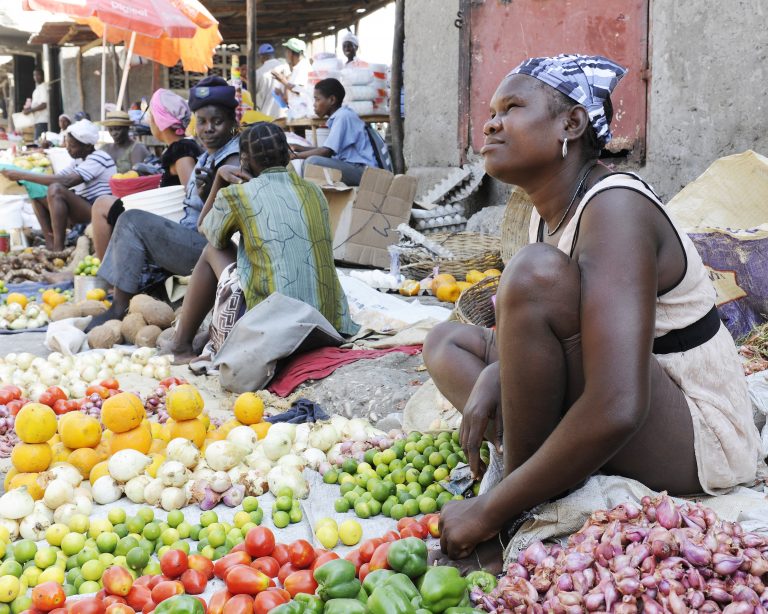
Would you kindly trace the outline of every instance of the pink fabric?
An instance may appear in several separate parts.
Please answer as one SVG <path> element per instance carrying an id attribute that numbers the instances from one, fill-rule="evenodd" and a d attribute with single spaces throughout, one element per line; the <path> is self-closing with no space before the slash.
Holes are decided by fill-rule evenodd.
<path id="1" fill-rule="evenodd" d="M 150 101 L 150 109 L 154 123 L 161 131 L 170 128 L 174 128 L 176 135 L 183 136 L 186 128 L 190 122 L 191 114 L 187 101 L 180 96 L 169 90 L 163 89 L 158 89 L 153 95 Z"/>
<path id="2" fill-rule="evenodd" d="M 411 355 L 421 353 L 422 345 L 413 346 L 399 346 L 383 349 L 345 349 L 334 347 L 325 347 L 310 351 L 290 359 L 280 370 L 279 374 L 268 387 L 269 391 L 277 395 L 285 397 L 305 381 L 325 378 L 340 367 L 359 360 L 376 358 L 394 352 L 401 352 Z"/>

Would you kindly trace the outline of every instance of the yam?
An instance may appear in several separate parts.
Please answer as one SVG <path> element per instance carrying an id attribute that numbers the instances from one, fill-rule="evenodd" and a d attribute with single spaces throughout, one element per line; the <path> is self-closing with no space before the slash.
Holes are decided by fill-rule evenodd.
<path id="1" fill-rule="evenodd" d="M 140 313 L 129 313 L 123 320 L 121 326 L 121 332 L 124 339 L 127 343 L 134 344 L 138 331 L 147 325 L 147 324 L 143 317 Z"/>
<path id="2" fill-rule="evenodd" d="M 146 325 L 137 332 L 135 339 L 135 344 L 140 347 L 148 347 L 155 348 L 157 340 L 162 331 L 157 325 Z"/>
<path id="3" fill-rule="evenodd" d="M 80 310 L 82 316 L 95 316 L 99 315 L 107 310 L 106 306 L 102 302 L 94 300 L 87 300 L 82 302 L 76 303 Z"/>
<path id="4" fill-rule="evenodd" d="M 171 345 L 173 339 L 175 334 L 175 329 L 171 327 L 166 329 L 161 333 L 156 341 L 156 344 L 163 354 L 163 350 Z"/>
<path id="5" fill-rule="evenodd" d="M 50 317 L 51 321 L 58 321 L 70 318 L 75 318 L 80 317 L 83 315 L 78 304 L 65 303 L 56 307 L 52 312 Z"/>
<path id="6" fill-rule="evenodd" d="M 93 349 L 96 348 L 107 349 L 111 348 L 116 344 L 122 342 L 122 336 L 120 332 L 119 321 L 117 327 L 112 323 L 116 321 L 110 321 L 92 329 L 87 336 L 89 347 Z"/>
<path id="7" fill-rule="evenodd" d="M 172 308 L 164 302 L 154 299 L 146 295 L 137 295 L 131 299 L 129 307 L 129 313 L 140 313 L 143 317 L 147 324 L 158 326 L 161 330 L 170 327 L 173 323 L 175 314 Z"/>

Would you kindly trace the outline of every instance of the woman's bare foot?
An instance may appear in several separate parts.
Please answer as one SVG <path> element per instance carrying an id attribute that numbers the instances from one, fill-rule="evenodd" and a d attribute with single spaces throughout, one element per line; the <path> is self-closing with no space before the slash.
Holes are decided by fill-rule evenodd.
<path id="1" fill-rule="evenodd" d="M 450 558 L 439 549 L 433 550 L 429 552 L 428 565 L 434 565 L 453 566 L 460 570 L 462 575 L 482 569 L 496 575 L 503 573 L 504 555 L 504 548 L 498 536 L 487 541 L 479 543 L 472 554 L 466 558 L 454 560 Z"/>
<path id="2" fill-rule="evenodd" d="M 182 365 L 187 364 L 197 358 L 198 354 L 193 349 L 192 345 L 181 342 L 174 337 L 158 345 L 159 354 L 169 354 L 173 355 L 173 365 Z"/>
<path id="3" fill-rule="evenodd" d="M 62 283 L 69 282 L 73 281 L 74 276 L 72 272 L 62 271 L 55 272 L 47 272 L 42 274 L 43 282 L 50 284 L 57 284 Z"/>

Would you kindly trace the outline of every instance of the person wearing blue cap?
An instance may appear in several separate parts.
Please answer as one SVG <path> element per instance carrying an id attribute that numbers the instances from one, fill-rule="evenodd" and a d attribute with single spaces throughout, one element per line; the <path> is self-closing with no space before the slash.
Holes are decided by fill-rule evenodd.
<path id="1" fill-rule="evenodd" d="M 447 503 L 441 510 L 441 550 L 462 568 L 481 566 L 493 572 L 501 571 L 504 546 L 528 511 L 580 487 L 595 473 L 619 476 L 672 495 L 719 494 L 737 486 L 760 483 L 765 472 L 760 437 L 754 423 L 749 392 L 734 341 L 717 314 L 715 289 L 692 240 L 668 215 L 654 190 L 636 174 L 613 170 L 598 161 L 611 135 L 612 93 L 627 70 L 606 57 L 566 54 L 525 60 L 502 80 L 491 100 L 482 150 L 486 172 L 497 180 L 522 187 L 534 204 L 529 229 L 529 244 L 517 252 L 503 270 L 495 300 L 495 330 L 452 322 L 439 323 L 426 337 L 423 359 L 439 390 L 463 415 L 459 436 L 474 478 L 485 472 L 479 453 L 484 438 L 494 443 L 479 496 Z M 657 611 L 670 611 L 660 590 Z M 604 492 L 611 487 L 593 482 L 592 487 Z"/>
<path id="2" fill-rule="evenodd" d="M 281 116 L 282 108 L 273 92 L 279 83 L 273 74 L 273 71 L 287 78 L 290 73 L 290 68 L 285 60 L 276 58 L 274 47 L 267 42 L 258 47 L 258 52 L 261 63 L 256 72 L 256 79 L 258 86 L 255 90 L 255 97 L 254 104 L 256 109 L 268 116 L 275 118 Z"/>

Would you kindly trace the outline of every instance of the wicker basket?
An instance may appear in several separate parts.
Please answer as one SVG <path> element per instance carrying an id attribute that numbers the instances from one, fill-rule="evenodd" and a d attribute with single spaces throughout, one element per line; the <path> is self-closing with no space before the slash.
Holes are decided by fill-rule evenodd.
<path id="1" fill-rule="evenodd" d="M 500 252 L 501 242 L 500 237 L 464 231 L 454 233 L 440 232 L 424 235 L 431 241 L 449 250 L 454 256 L 455 260 L 467 259 L 493 251 Z M 432 260 L 435 256 L 424 247 L 417 246 L 412 248 L 400 248 L 400 261 L 402 266 Z"/>
<path id="2" fill-rule="evenodd" d="M 495 327 L 495 307 L 491 298 L 496 294 L 500 280 L 498 276 L 485 278 L 471 286 L 461 294 L 456 304 L 455 312 L 459 321 L 487 328 Z"/>
<path id="3" fill-rule="evenodd" d="M 525 245 L 529 243 L 529 227 L 533 204 L 526 192 L 518 187 L 512 192 L 507 203 L 502 223 L 501 236 L 501 258 L 505 264 Z"/>
<path id="4" fill-rule="evenodd" d="M 430 276 L 437 267 L 439 273 L 447 273 L 452 275 L 458 280 L 463 280 L 468 272 L 473 269 L 483 271 L 490 269 L 502 270 L 504 265 L 498 250 L 475 255 L 469 258 L 458 260 L 450 260 L 442 259 L 423 261 L 407 265 L 401 267 L 400 271 L 403 276 L 410 279 L 421 279 Z"/>

